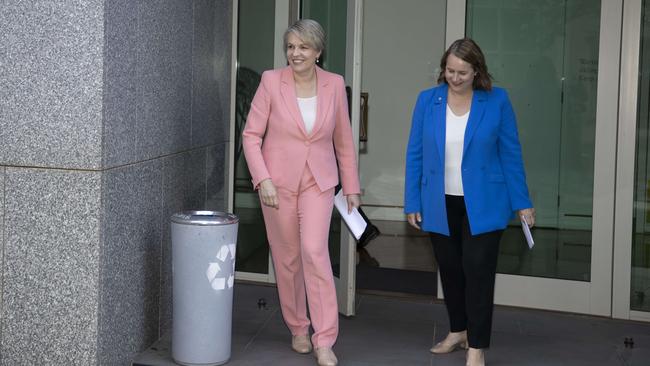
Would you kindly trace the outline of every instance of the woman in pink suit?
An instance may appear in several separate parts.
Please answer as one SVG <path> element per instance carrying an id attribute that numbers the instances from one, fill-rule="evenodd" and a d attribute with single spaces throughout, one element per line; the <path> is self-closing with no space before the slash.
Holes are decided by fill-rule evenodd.
<path id="1" fill-rule="evenodd" d="M 292 348 L 299 353 L 309 353 L 313 350 L 320 366 L 335 366 L 338 362 L 332 350 L 338 334 L 338 310 L 334 282 L 328 250 L 328 235 L 334 196 L 334 188 L 338 183 L 340 174 L 343 192 L 346 196 L 349 210 L 360 205 L 360 191 L 355 150 L 349 118 L 344 82 L 341 76 L 321 70 L 316 64 L 324 48 L 325 35 L 321 26 L 313 20 L 303 19 L 291 25 L 283 35 L 288 67 L 264 72 L 252 103 L 243 134 L 243 146 L 254 187 L 258 190 L 275 269 L 278 290 L 283 317 L 292 334 Z M 310 324 L 314 331 L 310 341 L 309 332 Z M 307 316 L 307 303 L 311 320 Z"/>

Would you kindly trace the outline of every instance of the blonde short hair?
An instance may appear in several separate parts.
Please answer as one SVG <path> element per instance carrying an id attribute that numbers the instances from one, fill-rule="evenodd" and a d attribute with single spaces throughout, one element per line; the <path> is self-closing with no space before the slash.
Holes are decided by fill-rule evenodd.
<path id="1" fill-rule="evenodd" d="M 287 49 L 288 37 L 291 32 L 298 37 L 304 42 L 317 51 L 322 52 L 325 47 L 326 38 L 324 30 L 319 23 L 311 19 L 301 19 L 292 24 L 285 32 L 283 38 L 285 51 Z"/>

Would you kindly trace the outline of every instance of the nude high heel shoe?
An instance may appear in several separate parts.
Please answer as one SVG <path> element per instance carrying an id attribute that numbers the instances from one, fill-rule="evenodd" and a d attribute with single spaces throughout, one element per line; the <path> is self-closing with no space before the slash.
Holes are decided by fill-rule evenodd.
<path id="1" fill-rule="evenodd" d="M 312 346 L 309 335 L 298 335 L 292 337 L 292 349 L 296 352 L 302 354 L 310 353 L 312 350 Z"/>
<path id="2" fill-rule="evenodd" d="M 466 366 L 485 366 L 485 358 L 484 353 L 482 349 L 470 348 L 469 347 L 467 352 L 466 359 Z"/>
<path id="3" fill-rule="evenodd" d="M 467 349 L 468 347 L 467 339 L 467 335 L 465 331 L 457 333 L 449 333 L 447 337 L 442 341 L 434 345 L 430 350 L 431 353 L 438 354 L 443 354 L 452 352 L 458 348 Z"/>
<path id="4" fill-rule="evenodd" d="M 323 347 L 319 348 L 315 348 L 314 351 L 319 366 L 338 366 L 338 361 L 336 357 L 331 348 L 327 347 Z"/>

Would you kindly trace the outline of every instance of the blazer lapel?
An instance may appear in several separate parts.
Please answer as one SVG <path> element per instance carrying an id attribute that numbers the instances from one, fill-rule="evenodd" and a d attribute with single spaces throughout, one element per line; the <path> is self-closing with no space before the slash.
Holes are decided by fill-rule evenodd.
<path id="1" fill-rule="evenodd" d="M 308 136 L 304 126 L 304 122 L 302 118 L 302 115 L 299 109 L 296 95 L 295 90 L 295 83 L 292 72 L 289 66 L 282 70 L 281 81 L 281 92 L 284 103 L 287 109 L 291 115 L 294 121 L 298 126 L 303 135 Z"/>
<path id="2" fill-rule="evenodd" d="M 478 127 L 481 123 L 486 104 L 485 102 L 487 98 L 487 92 L 480 90 L 475 90 L 473 95 L 471 108 L 466 129 L 464 138 L 463 157 L 464 158 L 466 154 L 466 151 Z"/>
<path id="3" fill-rule="evenodd" d="M 333 89 L 329 83 L 330 79 L 323 71 L 320 67 L 316 66 L 317 82 L 317 104 L 316 119 L 310 135 L 313 135 L 317 133 L 327 119 L 326 118 L 331 108 L 329 108 L 333 99 Z"/>
<path id="4" fill-rule="evenodd" d="M 431 105 L 431 114 L 433 118 L 433 124 L 434 138 L 438 152 L 442 162 L 444 163 L 445 155 L 446 127 L 446 116 L 447 94 L 447 84 L 442 84 L 433 95 L 433 102 Z"/>

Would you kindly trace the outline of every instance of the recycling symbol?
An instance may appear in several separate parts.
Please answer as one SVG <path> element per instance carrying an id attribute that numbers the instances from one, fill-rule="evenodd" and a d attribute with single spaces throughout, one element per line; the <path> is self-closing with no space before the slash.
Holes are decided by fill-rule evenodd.
<path id="1" fill-rule="evenodd" d="M 234 283 L 235 263 L 235 253 L 236 245 L 234 244 L 223 245 L 215 257 L 215 262 L 210 262 L 206 272 L 206 276 L 212 288 L 216 291 L 232 288 Z M 222 269 L 229 268 L 230 265 L 232 270 L 226 279 L 222 272 Z"/>

